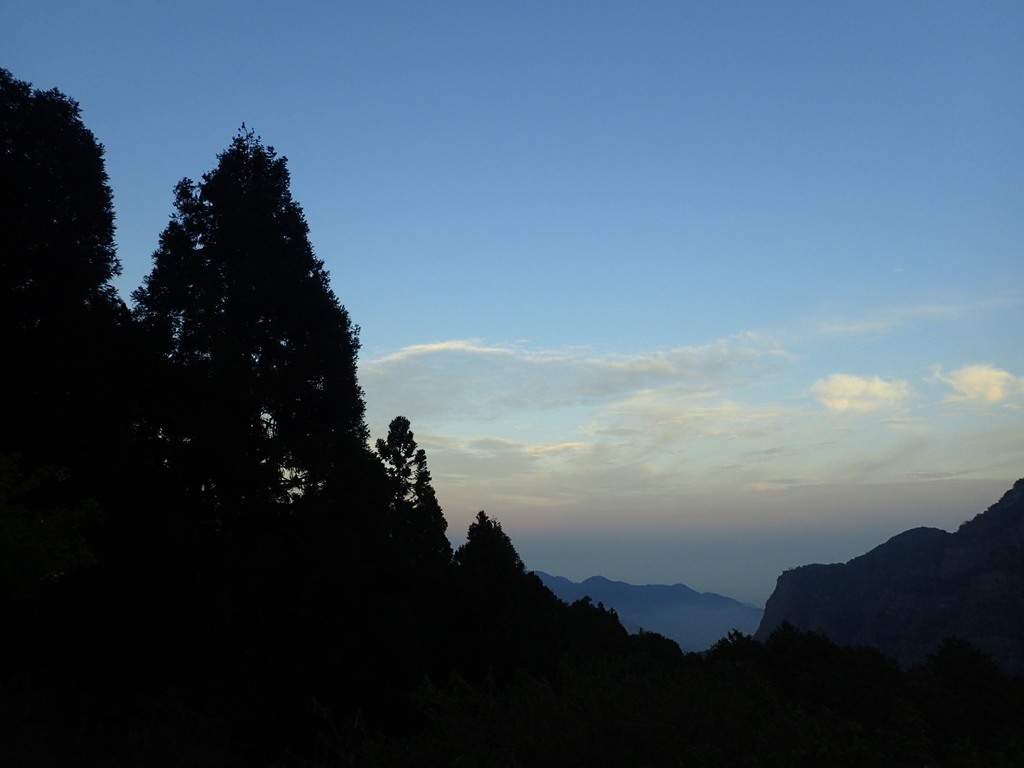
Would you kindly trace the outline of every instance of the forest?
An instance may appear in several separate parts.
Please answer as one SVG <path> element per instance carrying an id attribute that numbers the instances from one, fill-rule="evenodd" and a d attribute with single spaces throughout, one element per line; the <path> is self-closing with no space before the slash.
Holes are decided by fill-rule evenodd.
<path id="1" fill-rule="evenodd" d="M 703 654 L 683 654 L 674 642 L 654 633 L 628 634 L 614 612 L 588 599 L 562 603 L 525 566 L 500 522 L 481 511 L 454 552 L 427 463 L 408 419 L 396 414 L 385 437 L 371 445 L 357 373 L 359 334 L 314 252 L 302 209 L 291 196 L 287 160 L 244 126 L 199 181 L 181 180 L 147 279 L 126 302 L 117 294 L 113 199 L 99 142 L 83 123 L 77 102 L 56 90 L 42 92 L 0 69 L 0 271 L 0 349 L 8 404 L 0 439 L 0 764 L 18 766 L 982 766 L 1024 766 L 1024 686 L 967 642 L 949 637 L 921 664 L 905 668 L 869 647 L 846 647 L 783 623 L 764 643 L 734 631 Z"/>

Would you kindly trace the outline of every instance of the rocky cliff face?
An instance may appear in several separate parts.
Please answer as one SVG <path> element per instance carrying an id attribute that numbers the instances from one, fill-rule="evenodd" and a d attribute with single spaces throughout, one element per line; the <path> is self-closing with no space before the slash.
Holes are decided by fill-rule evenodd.
<path id="1" fill-rule="evenodd" d="M 818 632 L 842 644 L 874 646 L 906 665 L 922 661 L 945 636 L 955 635 L 968 640 L 993 657 L 1009 674 L 1024 675 L 1024 482 L 1022 478 L 995 505 L 961 526 L 955 534 L 932 528 L 909 529 L 847 564 L 809 565 L 784 572 L 779 578 L 755 637 L 762 642 L 784 620 L 801 629 Z"/>

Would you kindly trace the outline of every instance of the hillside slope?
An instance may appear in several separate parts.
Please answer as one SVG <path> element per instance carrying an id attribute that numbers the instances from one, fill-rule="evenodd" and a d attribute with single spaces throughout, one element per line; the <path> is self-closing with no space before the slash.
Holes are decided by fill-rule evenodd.
<path id="1" fill-rule="evenodd" d="M 1009 674 L 1024 675 L 1024 480 L 1018 480 L 999 502 L 959 527 L 955 534 L 932 528 L 910 529 L 845 564 L 808 565 L 783 572 L 769 601 L 755 639 L 763 641 L 785 620 L 805 631 L 819 632 L 842 644 L 874 646 L 904 664 L 920 663 L 944 637 L 953 635 L 966 639 L 993 657 Z"/>

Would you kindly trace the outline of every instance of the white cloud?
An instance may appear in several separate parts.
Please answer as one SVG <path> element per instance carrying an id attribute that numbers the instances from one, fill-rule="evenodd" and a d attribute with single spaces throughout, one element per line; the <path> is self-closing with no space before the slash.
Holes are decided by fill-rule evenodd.
<path id="1" fill-rule="evenodd" d="M 947 375 L 943 375 L 939 366 L 935 370 L 937 378 L 951 386 L 957 394 L 948 399 L 952 401 L 971 401 L 984 404 L 999 403 L 1016 390 L 1024 389 L 1024 379 L 1019 379 L 1008 372 L 986 364 L 979 364 L 960 367 Z"/>
<path id="2" fill-rule="evenodd" d="M 901 379 L 807 372 L 808 358 L 796 359 L 771 338 L 740 333 L 711 344 L 628 355 L 602 354 L 592 348 L 530 349 L 522 343 L 497 344 L 465 339 L 412 346 L 360 366 L 371 429 L 382 430 L 396 413 L 411 418 L 419 443 L 427 449 L 436 487 L 454 530 L 464 529 L 479 508 L 542 528 L 570 518 L 584 520 L 695 520 L 701 516 L 684 501 L 693 494 L 759 488 L 774 489 L 834 481 L 870 483 L 904 480 L 913 473 L 962 471 L 962 444 L 946 433 L 964 426 L 948 418 L 937 424 L 926 409 L 912 421 L 903 410 L 916 395 L 908 382 Z M 793 400 L 795 381 L 815 381 L 810 393 L 829 409 L 849 416 L 881 412 L 877 419 L 822 419 L 818 404 Z M 961 368 L 942 379 L 961 383 L 960 396 L 966 398 L 967 383 L 982 379 Z M 1019 462 L 1020 446 L 1001 452 Z"/>
<path id="3" fill-rule="evenodd" d="M 872 413 L 883 409 L 902 406 L 914 397 L 914 393 L 908 382 L 901 380 L 886 381 L 877 376 L 866 377 L 844 374 L 834 374 L 818 381 L 810 388 L 817 399 L 828 408 L 836 411 L 858 413 Z"/>
<path id="4" fill-rule="evenodd" d="M 414 419 L 494 420 L 515 413 L 560 411 L 579 406 L 592 406 L 629 397 L 641 391 L 669 389 L 691 393 L 721 394 L 773 374 L 790 356 L 771 340 L 746 333 L 711 344 L 633 355 L 596 354 L 588 349 L 534 351 L 515 346 L 489 345 L 476 340 L 459 340 L 406 347 L 393 355 L 360 364 L 360 377 L 371 411 L 394 415 L 400 413 Z"/>

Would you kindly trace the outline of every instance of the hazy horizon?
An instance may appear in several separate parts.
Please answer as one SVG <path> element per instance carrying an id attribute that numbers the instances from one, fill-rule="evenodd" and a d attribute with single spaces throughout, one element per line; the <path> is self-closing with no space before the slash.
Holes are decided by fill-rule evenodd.
<path id="1" fill-rule="evenodd" d="M 538 570 L 579 582 L 596 575 L 637 585 L 681 583 L 700 592 L 714 592 L 763 609 L 782 571 L 807 564 L 844 562 L 867 552 L 904 530 L 924 526 L 955 532 L 959 525 L 994 504 L 1013 485 L 990 481 L 950 480 L 931 483 L 931 499 L 899 483 L 862 486 L 845 496 L 834 496 L 835 487 L 803 488 L 823 505 L 820 520 L 743 527 L 729 532 L 712 528 L 672 530 L 669 526 L 652 526 L 631 534 L 612 531 L 586 532 L 581 527 L 533 532 L 514 515 L 504 527 L 511 536 L 528 570 Z M 787 501 L 785 491 L 757 510 L 771 514 Z M 456 545 L 464 540 L 465 531 L 450 527 L 449 536 Z M 718 507 L 728 503 L 727 499 L 718 501 Z"/>
<path id="2" fill-rule="evenodd" d="M 1024 5 L 952 3 L 762 4 L 376 3 L 371 6 L 265 3 L 88 4 L 5 1 L 0 65 L 40 89 L 57 88 L 81 103 L 83 121 L 104 145 L 117 216 L 121 296 L 140 286 L 172 209 L 174 183 L 210 171 L 243 122 L 288 158 L 294 198 L 305 209 L 315 250 L 331 272 L 333 289 L 363 331 L 359 373 L 374 438 L 400 413 L 411 420 L 456 544 L 479 508 L 501 521 L 528 567 L 578 581 L 595 574 L 632 583 L 681 583 L 762 606 L 782 569 L 807 563 L 848 560 L 907 528 L 924 525 L 950 530 L 994 503 L 1024 472 L 1024 57 Z"/>

